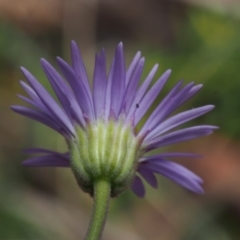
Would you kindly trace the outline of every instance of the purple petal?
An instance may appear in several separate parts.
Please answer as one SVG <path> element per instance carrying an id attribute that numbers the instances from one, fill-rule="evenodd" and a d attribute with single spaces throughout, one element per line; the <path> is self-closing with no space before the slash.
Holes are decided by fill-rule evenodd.
<path id="1" fill-rule="evenodd" d="M 66 95 L 59 85 L 59 83 L 63 81 L 62 78 L 57 72 L 45 59 L 41 59 L 41 62 L 40 60 L 43 69 L 52 87 L 65 111 L 70 119 L 71 119 L 71 115 L 69 103 L 66 97 Z"/>
<path id="2" fill-rule="evenodd" d="M 132 190 L 138 197 L 143 198 L 145 195 L 145 189 L 141 179 L 139 178 L 141 177 L 135 176 L 135 179 L 134 177 L 133 183 L 131 187 Z"/>
<path id="3" fill-rule="evenodd" d="M 143 69 L 145 60 L 144 58 L 141 58 L 137 65 L 135 70 L 129 83 L 127 86 L 124 96 L 123 104 L 127 105 L 126 106 L 126 111 L 128 112 L 131 105 L 134 99 L 136 92 L 136 90 L 138 86 Z"/>
<path id="4" fill-rule="evenodd" d="M 172 171 L 176 173 L 178 176 L 178 174 L 193 179 L 199 183 L 203 183 L 203 180 L 197 175 L 185 167 L 177 163 L 163 159 L 163 158 L 159 159 L 157 160 L 159 161 L 155 161 L 155 160 L 147 162 L 147 164 L 151 165 L 155 165 L 160 167 L 166 170 Z"/>
<path id="5" fill-rule="evenodd" d="M 64 129 L 74 136 L 75 135 L 75 131 L 71 122 L 68 117 L 65 113 L 59 106 L 56 102 L 52 97 L 45 89 L 36 79 L 29 71 L 24 68 L 20 68 L 27 79 L 31 86 L 37 94 L 38 96 L 51 113 L 52 113 L 55 118 L 57 122 L 59 122 Z"/>
<path id="6" fill-rule="evenodd" d="M 107 82 L 106 69 L 106 59 L 105 52 L 103 49 L 101 53 L 98 57 L 98 55 L 96 55 L 95 64 L 94 74 L 93 81 L 93 96 L 95 111 L 97 117 L 98 117 L 103 113 L 105 101 L 106 89 Z"/>
<path id="7" fill-rule="evenodd" d="M 24 101 L 30 104 L 35 107 L 40 109 L 41 110 L 42 110 L 40 105 L 37 105 L 39 104 L 34 101 L 24 96 L 18 94 L 17 96 Z"/>
<path id="8" fill-rule="evenodd" d="M 141 164 L 137 171 L 139 172 L 139 173 L 149 184 L 151 186 L 154 188 L 157 188 L 157 179 L 153 172 L 143 167 L 142 166 Z"/>
<path id="9" fill-rule="evenodd" d="M 141 135 L 150 130 L 154 128 L 161 119 L 164 113 L 164 111 L 171 111 L 171 105 L 175 103 L 176 101 L 176 95 L 180 88 L 183 82 L 184 81 L 179 81 L 172 89 L 153 112 L 148 119 L 139 133 L 139 135 Z"/>
<path id="10" fill-rule="evenodd" d="M 69 152 L 65 153 L 61 153 L 46 149 L 36 148 L 30 148 L 32 149 L 28 149 L 24 150 L 25 153 L 36 154 L 47 154 L 44 156 L 34 157 L 24 161 L 22 164 L 26 166 L 39 167 L 70 167 Z"/>
<path id="11" fill-rule="evenodd" d="M 85 126 L 85 122 L 82 111 L 76 100 L 76 99 L 73 93 L 69 87 L 59 74 L 45 59 L 41 59 L 41 63 L 44 70 L 53 88 L 57 95 L 65 110 L 68 114 L 71 119 L 73 115 L 74 117 L 82 126 Z"/>
<path id="12" fill-rule="evenodd" d="M 71 51 L 72 65 L 74 70 L 83 82 L 85 86 L 86 90 L 88 93 L 89 99 L 91 96 L 91 92 L 89 83 L 86 70 L 84 64 L 78 47 L 75 41 L 72 41 L 71 44 Z"/>
<path id="13" fill-rule="evenodd" d="M 16 112 L 27 117 L 35 120 L 38 121 L 51 128 L 63 135 L 65 136 L 69 136 L 68 133 L 65 132 L 65 129 L 62 129 L 60 125 L 53 119 L 49 117 L 49 116 L 42 112 L 36 110 L 21 106 L 11 106 L 11 109 Z"/>
<path id="14" fill-rule="evenodd" d="M 113 76 L 115 61 L 115 57 L 117 56 L 115 56 L 111 64 L 111 65 L 108 77 L 106 90 L 105 103 L 105 108 L 104 106 L 105 112 L 105 120 L 109 120 L 108 119 L 110 115 L 111 109 L 111 98 L 112 92 Z"/>
<path id="15" fill-rule="evenodd" d="M 135 121 L 136 126 L 137 124 L 145 114 L 156 98 L 162 89 L 169 77 L 171 73 L 170 69 L 169 71 L 168 69 L 157 81 L 152 87 L 146 94 L 142 100 L 139 104 L 139 107 L 137 111 L 136 112 Z"/>
<path id="16" fill-rule="evenodd" d="M 169 152 L 171 153 L 161 153 L 157 155 L 154 155 L 142 157 L 141 158 L 139 161 L 139 162 L 143 162 L 151 160 L 156 160 L 161 159 L 167 157 L 184 157 L 197 158 L 201 158 L 202 156 L 202 155 L 191 153 L 174 152 Z"/>
<path id="17" fill-rule="evenodd" d="M 93 103 L 91 95 L 89 95 L 87 90 L 84 84 L 82 79 L 78 77 L 74 71 L 71 66 L 62 59 L 58 57 L 57 60 L 57 61 L 62 72 L 72 89 L 74 93 L 79 105 L 80 105 L 84 115 L 84 112 L 91 120 L 95 118 Z"/>
<path id="18" fill-rule="evenodd" d="M 151 131 L 149 133 L 146 138 L 146 140 L 150 140 L 155 137 L 168 131 L 180 125 L 198 117 L 212 110 L 215 107 L 212 105 L 208 105 L 206 106 L 205 106 L 194 109 L 189 110 L 178 114 L 174 116 L 159 124 L 159 126 L 158 126 Z"/>
<path id="19" fill-rule="evenodd" d="M 158 137 L 155 139 L 151 141 L 147 141 L 143 143 L 146 144 L 146 150 L 149 151 L 153 149 L 180 142 L 208 135 L 212 133 L 214 129 L 218 129 L 219 128 L 215 126 L 203 125 L 199 125 L 201 126 L 197 126 L 183 129 Z"/>
<path id="20" fill-rule="evenodd" d="M 182 88 L 176 95 L 174 99 L 176 100 L 171 102 L 173 103 L 170 105 L 168 110 L 165 109 L 167 108 L 166 106 L 161 117 L 159 121 L 164 120 L 164 118 L 165 118 L 174 111 L 181 105 L 182 105 L 183 101 L 183 99 L 185 103 L 185 99 L 189 99 L 185 97 L 188 96 L 189 96 L 189 92 L 194 88 L 194 82 L 191 82 Z"/>
<path id="21" fill-rule="evenodd" d="M 117 47 L 115 55 L 114 67 L 113 72 L 112 88 L 111 93 L 111 107 L 116 115 L 117 118 L 120 112 L 125 89 L 126 74 L 125 69 L 125 65 L 123 48 L 123 44 L 121 42 Z"/>
<path id="22" fill-rule="evenodd" d="M 38 148 L 29 148 L 31 149 L 26 149 L 23 151 L 24 153 L 33 154 L 46 154 L 58 156 L 68 161 L 70 161 L 69 156 L 70 158 L 70 156 L 69 152 L 65 153 L 61 153 L 54 151 L 46 149 Z"/>
<path id="23" fill-rule="evenodd" d="M 22 165 L 30 167 L 70 167 L 70 162 L 65 160 L 64 158 L 60 158 L 59 156 L 48 155 L 50 156 L 45 156 L 35 157 L 28 159 L 22 162 Z"/>
<path id="24" fill-rule="evenodd" d="M 41 100 L 32 88 L 25 83 L 26 82 L 20 81 L 20 84 L 25 91 L 31 98 L 35 103 L 35 107 L 37 105 L 39 109 L 40 109 L 45 112 L 49 114 L 47 115 L 53 115 L 50 112 L 45 106 Z"/>
<path id="25" fill-rule="evenodd" d="M 203 190 L 200 184 L 203 182 L 202 179 L 195 174 L 184 167 L 176 163 L 164 160 L 165 159 L 159 159 L 158 161 L 150 162 L 150 161 L 143 164 L 143 167 L 156 173 L 158 173 L 170 179 L 171 179 L 180 185 L 190 190 L 191 191 L 198 193 L 203 193 Z"/>
<path id="26" fill-rule="evenodd" d="M 143 82 L 142 84 L 139 88 L 135 96 L 130 108 L 128 112 L 127 111 L 126 121 L 129 121 L 132 117 L 132 116 L 136 109 L 136 105 L 139 104 L 146 92 L 149 86 L 152 81 L 153 77 L 154 77 L 156 72 L 158 68 L 158 64 L 156 64 L 152 69 L 146 78 Z"/>
<path id="27" fill-rule="evenodd" d="M 44 105 L 40 104 L 38 103 L 40 102 L 37 102 L 26 97 L 18 94 L 17 96 L 21 99 L 28 103 L 37 108 L 37 110 L 41 110 L 39 111 L 44 113 L 55 122 L 54 117 L 48 110 L 49 109 L 46 109 Z"/>
<path id="28" fill-rule="evenodd" d="M 203 86 L 202 84 L 198 84 L 198 85 L 192 87 L 190 91 L 184 96 L 182 98 L 178 103 L 176 107 L 176 108 L 180 106 L 184 103 L 190 99 L 195 95 L 196 95 L 197 91 L 198 93 L 199 91 L 202 87 Z"/>
<path id="29" fill-rule="evenodd" d="M 141 52 L 140 51 L 135 54 L 134 58 L 131 63 L 126 73 L 126 86 L 127 86 L 129 82 L 136 67 L 138 63 L 141 56 Z"/>

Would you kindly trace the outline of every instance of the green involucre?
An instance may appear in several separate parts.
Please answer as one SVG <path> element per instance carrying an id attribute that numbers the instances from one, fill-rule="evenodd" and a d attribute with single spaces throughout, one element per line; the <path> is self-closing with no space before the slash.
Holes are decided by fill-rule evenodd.
<path id="1" fill-rule="evenodd" d="M 134 135 L 132 127 L 120 120 L 116 122 L 113 120 L 105 121 L 100 119 L 94 122 L 88 124 L 88 125 L 85 129 L 79 128 L 77 130 L 78 139 L 70 144 L 71 160 L 71 166 L 80 186 L 81 186 L 83 190 L 93 195 L 93 186 L 96 181 L 100 179 L 103 179 L 109 182 L 111 186 L 111 196 L 113 197 L 119 194 L 129 187 L 136 172 L 137 162 L 140 152 L 141 140 Z"/>

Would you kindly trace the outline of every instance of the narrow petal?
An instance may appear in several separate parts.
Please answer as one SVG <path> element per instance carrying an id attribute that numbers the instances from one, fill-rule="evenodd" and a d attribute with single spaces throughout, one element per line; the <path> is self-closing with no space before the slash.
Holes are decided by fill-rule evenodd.
<path id="1" fill-rule="evenodd" d="M 132 77 L 127 86 L 124 96 L 123 105 L 124 103 L 126 107 L 126 111 L 128 112 L 131 105 L 133 101 L 136 94 L 136 90 L 138 86 L 139 80 L 140 82 L 141 74 L 142 74 L 145 60 L 144 58 L 141 58 L 133 74 L 132 73 Z"/>
<path id="2" fill-rule="evenodd" d="M 214 129 L 218 129 L 219 128 L 215 126 L 203 125 L 199 125 L 201 126 L 197 126 L 183 129 L 158 137 L 157 138 L 149 142 L 147 141 L 142 144 L 146 144 L 146 150 L 149 151 L 153 149 L 180 142 L 188 140 L 197 138 L 199 137 L 208 135 L 212 133 Z"/>
<path id="3" fill-rule="evenodd" d="M 59 156 L 49 155 L 50 156 L 45 156 L 35 157 L 28 159 L 22 162 L 22 165 L 30 167 L 70 167 L 70 162 L 65 160 L 64 158 L 60 158 Z"/>
<path id="4" fill-rule="evenodd" d="M 53 119 L 44 113 L 36 110 L 21 106 L 11 106 L 11 109 L 16 112 L 27 117 L 35 120 L 42 123 L 47 126 L 53 129 L 61 134 L 65 136 L 69 136 L 67 132 Z"/>
<path id="5" fill-rule="evenodd" d="M 57 122 L 62 125 L 62 127 L 66 129 L 68 132 L 74 136 L 75 135 L 75 131 L 71 122 L 65 112 L 63 111 L 52 97 L 45 89 L 36 79 L 29 71 L 24 68 L 21 68 L 22 71 L 31 86 L 37 94 L 38 96 L 51 113 L 53 114 L 56 119 Z"/>
<path id="6" fill-rule="evenodd" d="M 158 64 L 156 64 L 152 69 L 146 78 L 141 85 L 136 93 L 136 94 L 130 108 L 128 112 L 127 111 L 126 121 L 129 121 L 132 117 L 132 116 L 136 109 L 137 104 L 139 104 L 140 103 L 148 88 L 153 79 L 158 68 Z"/>
<path id="7" fill-rule="evenodd" d="M 45 154 L 58 156 L 66 160 L 66 161 L 70 161 L 69 156 L 70 158 L 70 156 L 69 152 L 65 153 L 61 153 L 54 151 L 46 149 L 38 148 L 29 148 L 31 149 L 26 149 L 23 151 L 24 153 L 33 154 Z"/>
<path id="8" fill-rule="evenodd" d="M 95 65 L 93 80 L 93 98 L 95 111 L 96 117 L 98 117 L 103 113 L 105 101 L 106 89 L 107 84 L 106 67 L 106 59 L 105 52 L 103 49 L 101 53 L 99 56 L 97 55 L 96 54 Z"/>
<path id="9" fill-rule="evenodd" d="M 41 59 L 41 63 L 44 70 L 51 84 L 59 99 L 65 110 L 69 116 L 70 120 L 73 116 L 80 124 L 80 125 L 85 126 L 85 122 L 82 111 L 79 105 L 78 104 L 76 99 L 73 93 L 69 87 L 60 75 L 45 59 Z"/>
<path id="10" fill-rule="evenodd" d="M 45 114 L 51 119 L 55 122 L 54 118 L 55 119 L 51 112 L 46 108 L 45 107 L 44 105 L 40 104 L 38 103 L 40 102 L 37 102 L 26 97 L 18 94 L 17 96 L 24 101 L 30 104 L 34 107 L 41 112 L 43 112 Z"/>
<path id="11" fill-rule="evenodd" d="M 145 189 L 141 179 L 139 178 L 141 177 L 135 176 L 135 179 L 134 177 L 133 183 L 131 187 L 132 190 L 138 197 L 143 198 L 145 195 Z"/>
<path id="12" fill-rule="evenodd" d="M 71 44 L 71 51 L 72 65 L 74 70 L 81 79 L 82 80 L 89 95 L 90 98 L 91 92 L 90 87 L 88 79 L 86 70 L 78 47 L 75 41 L 72 41 Z"/>
<path id="13" fill-rule="evenodd" d="M 202 182 L 203 182 L 202 179 L 197 176 L 197 175 L 190 171 L 186 168 L 176 163 L 164 160 L 165 159 L 159 159 L 159 161 L 150 162 L 146 162 L 143 166 L 143 167 L 156 173 L 158 173 L 174 181 L 180 185 L 191 191 L 198 193 L 203 193 L 203 190 L 201 186 Z"/>
<path id="14" fill-rule="evenodd" d="M 107 120 L 109 118 L 111 110 L 111 98 L 112 92 L 113 76 L 115 61 L 115 57 L 117 56 L 115 56 L 111 64 L 111 65 L 108 77 L 106 90 L 105 103 L 105 108 L 104 106 L 105 114 L 105 120 Z"/>
<path id="15" fill-rule="evenodd" d="M 61 153 L 46 149 L 36 148 L 30 148 L 32 149 L 28 149 L 24 150 L 25 153 L 34 154 L 47 154 L 43 156 L 34 157 L 24 161 L 22 164 L 26 166 L 39 167 L 70 167 L 69 152 L 65 153 Z"/>
<path id="16" fill-rule="evenodd" d="M 71 66 L 62 59 L 58 57 L 57 60 L 57 61 L 62 72 L 65 78 L 68 82 L 72 89 L 74 93 L 79 105 L 80 105 L 84 115 L 84 112 L 90 119 L 94 119 L 95 116 L 94 111 L 93 103 L 91 95 L 90 97 L 81 77 L 79 80 L 79 78 L 73 70 Z"/>
<path id="17" fill-rule="evenodd" d="M 115 60 L 114 64 L 113 77 L 112 87 L 111 96 L 111 107 L 116 115 L 117 118 L 119 114 L 121 109 L 123 97 L 124 96 L 126 76 L 125 67 L 124 54 L 123 49 L 123 45 L 121 42 L 117 47 L 115 55 Z"/>
<path id="18" fill-rule="evenodd" d="M 178 114 L 174 116 L 159 124 L 159 126 L 158 126 L 151 131 L 149 133 L 146 138 L 146 140 L 150 140 L 155 137 L 168 131 L 180 125 L 196 118 L 212 110 L 215 107 L 212 105 L 208 105 L 206 106 L 205 106 L 194 109 L 189 110 Z"/>
<path id="19" fill-rule="evenodd" d="M 168 69 L 157 81 L 152 87 L 146 94 L 142 100 L 139 104 L 139 107 L 136 112 L 135 121 L 136 126 L 137 124 L 145 114 L 156 98 L 164 86 L 169 77 L 171 73 L 170 69 L 169 71 Z"/>
<path id="20" fill-rule="evenodd" d="M 150 161 L 144 163 L 143 166 L 146 164 L 147 165 L 153 165 L 158 166 L 166 170 L 173 171 L 173 172 L 175 171 L 179 173 L 180 175 L 187 176 L 195 180 L 200 183 L 202 183 L 203 182 L 201 178 L 197 175 L 183 166 L 177 163 L 167 160 L 166 160 L 163 158 L 157 158 L 153 157 L 153 158 L 149 160 Z"/>
<path id="21" fill-rule="evenodd" d="M 23 81 L 20 81 L 20 84 L 25 91 L 29 96 L 36 104 L 37 106 L 38 104 L 38 108 L 45 112 L 48 112 L 48 114 L 50 113 L 48 109 L 45 106 L 41 100 L 32 88 Z"/>
<path id="22" fill-rule="evenodd" d="M 171 152 L 167 153 L 161 153 L 157 155 L 152 155 L 144 157 L 142 157 L 139 161 L 139 162 L 143 162 L 152 160 L 156 160 L 161 159 L 167 157 L 167 158 L 170 157 L 170 158 L 173 157 L 185 157 L 196 158 L 200 158 L 203 156 L 201 155 L 192 153 L 176 152 Z"/>
<path id="23" fill-rule="evenodd" d="M 38 103 L 24 96 L 18 94 L 17 96 L 24 101 L 41 110 L 42 110 L 40 105 L 38 105 Z"/>
<path id="24" fill-rule="evenodd" d="M 141 164 L 140 166 L 137 171 L 138 171 L 138 172 L 148 183 L 148 184 L 154 188 L 157 188 L 157 179 L 153 172 L 143 167 L 142 166 Z"/>
<path id="25" fill-rule="evenodd" d="M 147 131 L 152 130 L 157 124 L 161 119 L 164 113 L 164 110 L 169 111 L 167 112 L 171 111 L 171 105 L 175 103 L 177 99 L 176 100 L 176 95 L 179 90 L 180 89 L 183 82 L 182 80 L 178 82 L 172 89 L 153 112 L 148 119 L 144 125 L 139 133 L 139 135 L 141 135 Z"/>
<path id="26" fill-rule="evenodd" d="M 58 82 L 61 82 L 61 77 L 57 72 L 45 59 L 41 59 L 41 62 L 40 60 L 43 69 L 52 87 L 65 111 L 70 119 L 71 119 L 71 115 L 69 103 L 63 91 L 58 84 Z"/>
<path id="27" fill-rule="evenodd" d="M 173 101 L 170 108 L 168 109 L 170 110 L 164 110 L 164 114 L 162 115 L 161 120 L 163 120 L 165 118 L 174 111 L 180 106 L 182 105 L 183 101 L 183 99 L 190 99 L 185 97 L 187 96 L 191 96 L 189 94 L 194 87 L 194 82 L 192 82 L 188 84 L 181 89 L 176 95 L 174 99 L 176 100 L 174 101 Z"/>
<path id="28" fill-rule="evenodd" d="M 179 107 L 194 96 L 194 94 L 195 96 L 198 91 L 199 93 L 199 91 L 202 87 L 203 85 L 202 84 L 198 84 L 198 85 L 192 87 L 188 93 L 180 99 L 176 107 L 177 108 Z"/>
<path id="29" fill-rule="evenodd" d="M 139 52 L 141 51 L 137 52 L 132 61 L 126 73 L 126 86 L 127 86 L 132 76 L 133 72 L 134 72 L 137 65 L 141 56 L 141 52 Z"/>

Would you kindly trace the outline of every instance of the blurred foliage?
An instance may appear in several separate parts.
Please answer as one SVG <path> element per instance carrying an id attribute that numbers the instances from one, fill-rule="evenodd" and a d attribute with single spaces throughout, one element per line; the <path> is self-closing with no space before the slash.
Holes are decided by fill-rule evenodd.
<path id="1" fill-rule="evenodd" d="M 0 238 L 5 240 L 20 239 L 30 240 L 31 239 L 52 239 L 50 238 L 46 238 L 46 234 L 45 231 L 41 231 L 38 226 L 33 224 L 30 222 L 26 220 L 21 216 L 16 216 L 16 212 L 12 212 L 8 210 L 1 205 L 0 206 L 0 223 L 1 227 L 0 232 Z"/>
<path id="2" fill-rule="evenodd" d="M 188 13 L 188 18 L 186 19 L 185 24 L 178 29 L 178 35 L 176 39 L 176 44 L 174 48 L 162 49 L 146 49 L 146 55 L 148 70 L 154 63 L 159 62 L 162 70 L 170 67 L 173 71 L 171 79 L 174 83 L 176 80 L 184 78 L 187 82 L 192 81 L 205 84 L 200 94 L 198 94 L 190 104 L 194 107 L 210 103 L 216 105 L 213 113 L 208 114 L 199 119 L 205 122 L 219 125 L 222 132 L 233 138 L 240 139 L 240 129 L 239 125 L 240 119 L 240 111 L 236 111 L 240 108 L 239 94 L 240 84 L 239 68 L 240 58 L 240 42 L 239 19 L 224 16 L 204 10 L 196 9 L 192 9 Z M 170 82 L 165 90 L 166 92 L 171 88 L 172 84 Z M 195 122 L 199 122 L 198 118 Z"/>

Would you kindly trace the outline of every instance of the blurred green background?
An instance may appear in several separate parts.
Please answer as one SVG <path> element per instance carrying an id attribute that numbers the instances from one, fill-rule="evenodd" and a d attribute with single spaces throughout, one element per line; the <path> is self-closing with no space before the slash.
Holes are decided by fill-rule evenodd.
<path id="1" fill-rule="evenodd" d="M 137 50 L 141 50 L 146 59 L 145 76 L 155 63 L 160 63 L 159 75 L 169 68 L 174 71 L 163 92 L 165 95 L 178 80 L 184 78 L 186 83 L 193 81 L 204 84 L 203 90 L 181 109 L 191 108 L 207 104 L 213 104 L 217 107 L 208 114 L 189 124 L 212 124 L 220 126 L 220 130 L 211 136 L 170 147 L 176 151 L 190 151 L 203 154 L 204 158 L 200 160 L 178 159 L 180 163 L 189 167 L 204 179 L 205 194 L 200 196 L 195 195 L 177 186 L 163 177 L 158 177 L 159 189 L 155 190 L 147 186 L 147 197 L 139 200 L 130 190 L 112 201 L 107 225 L 102 239 L 127 240 L 194 240 L 240 240 L 240 70 L 240 1 L 222 0 L 209 1 L 191 0 L 153 0 L 113 1 L 53 0 L 49 1 L 33 0 L 0 0 L 0 157 L 0 240 L 62 240 L 66 239 L 71 240 L 83 239 L 89 222 L 92 204 L 92 198 L 80 191 L 70 170 L 42 168 L 34 169 L 21 167 L 21 162 L 28 157 L 21 150 L 31 147 L 43 147 L 64 152 L 66 148 L 63 138 L 46 127 L 10 111 L 9 106 L 13 104 L 24 104 L 16 97 L 17 93 L 25 94 L 19 85 L 19 80 L 23 78 L 18 66 L 26 67 L 52 92 L 38 61 L 42 56 L 55 65 L 55 56 L 61 56 L 69 60 L 69 50 L 70 40 L 75 39 L 80 47 L 91 80 L 94 61 L 94 53 L 105 47 L 110 62 L 117 42 L 124 41 L 127 65 Z M 162 93 L 157 100 L 161 101 Z"/>

